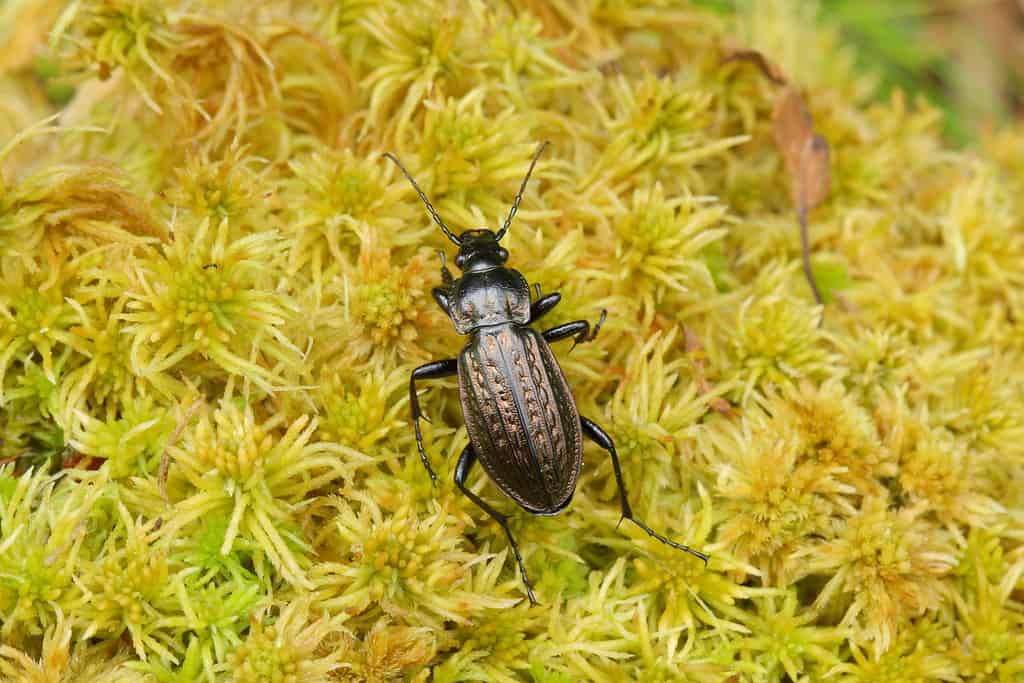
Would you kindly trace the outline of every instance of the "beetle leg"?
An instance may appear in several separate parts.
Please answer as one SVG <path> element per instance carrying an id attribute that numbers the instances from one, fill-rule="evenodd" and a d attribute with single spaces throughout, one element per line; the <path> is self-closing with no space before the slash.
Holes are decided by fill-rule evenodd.
<path id="1" fill-rule="evenodd" d="M 507 517 L 490 506 L 466 486 L 466 482 L 469 472 L 478 459 L 471 444 L 468 444 L 462 452 L 457 463 L 455 473 L 455 483 L 466 496 L 500 525 L 505 532 L 517 562 L 529 600 L 532 606 L 538 604 L 533 592 L 531 584 L 520 551 L 509 527 Z"/>
<path id="2" fill-rule="evenodd" d="M 619 488 L 621 510 L 622 518 L 627 519 L 635 524 L 649 535 L 667 545 L 693 555 L 697 557 L 707 564 L 709 557 L 705 554 L 695 550 L 685 545 L 677 543 L 654 531 L 644 523 L 633 516 L 622 475 L 620 465 L 613 441 L 609 435 L 599 426 L 581 415 L 581 424 L 584 435 L 593 441 L 608 452 L 612 460 L 614 474 Z"/>
<path id="3" fill-rule="evenodd" d="M 445 287 L 436 287 L 432 289 L 432 295 L 439 307 L 451 318 L 450 300 L 449 295 L 449 289 Z"/>
<path id="4" fill-rule="evenodd" d="M 414 369 L 410 376 L 409 388 L 411 413 L 414 426 L 416 441 L 420 457 L 430 476 L 436 486 L 437 478 L 430 464 L 425 451 L 419 421 L 422 416 L 416 391 L 416 380 L 433 379 L 451 376 L 458 372 L 457 359 L 444 359 L 425 364 Z"/>
<path id="5" fill-rule="evenodd" d="M 454 281 L 454 279 L 446 264 L 446 253 L 442 250 L 438 250 L 441 262 L 441 271 L 442 281 L 447 289 Z"/>
<path id="6" fill-rule="evenodd" d="M 591 331 L 590 324 L 587 320 L 580 320 L 567 323 L 555 327 L 545 331 L 542 334 L 546 341 L 553 342 L 570 337 L 574 337 L 574 343 L 572 348 L 581 343 L 593 341 L 596 337 L 607 317 L 607 311 L 602 308 L 601 316 Z"/>
<path id="7" fill-rule="evenodd" d="M 556 306 L 561 301 L 561 293 L 555 292 L 542 297 L 538 296 L 531 306 L 530 315 L 530 323 L 534 322 L 540 318 Z M 534 285 L 537 287 L 539 293 L 539 285 Z"/>

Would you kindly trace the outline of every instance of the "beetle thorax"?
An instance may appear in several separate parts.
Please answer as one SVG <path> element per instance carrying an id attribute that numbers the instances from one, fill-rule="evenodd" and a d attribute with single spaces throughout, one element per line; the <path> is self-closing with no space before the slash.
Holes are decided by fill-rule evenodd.
<path id="1" fill-rule="evenodd" d="M 453 283 L 451 312 L 454 325 L 460 334 L 468 334 L 481 327 L 511 323 L 524 325 L 529 322 L 531 301 L 528 283 L 518 271 L 503 267 L 497 267 L 482 271 L 469 271 Z"/>

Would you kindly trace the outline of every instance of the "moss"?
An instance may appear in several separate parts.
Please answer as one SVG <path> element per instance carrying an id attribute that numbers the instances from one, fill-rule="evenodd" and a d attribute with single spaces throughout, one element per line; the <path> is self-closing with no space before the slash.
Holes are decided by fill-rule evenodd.
<path id="1" fill-rule="evenodd" d="M 813 21 L 813 2 L 745 2 L 722 14 L 718 2 L 363 2 L 146 2 L 135 0 L 28 1 L 1 5 L 0 90 L 0 676 L 16 681 L 799 681 L 1016 681 L 1024 670 L 1024 526 L 1024 238 L 1024 127 L 994 131 L 969 153 L 944 147 L 940 114 L 897 93 L 880 98 L 833 27 Z M 590 447 L 572 506 L 554 519 L 510 516 L 541 605 L 530 609 L 503 532 L 453 486 L 453 462 L 467 441 L 453 380 L 420 388 L 425 445 L 441 481 L 433 486 L 419 460 L 407 417 L 410 368 L 457 352 L 461 341 L 431 298 L 447 243 L 384 151 L 399 154 L 453 228 L 499 227 L 537 144 L 550 140 L 506 240 L 512 266 L 564 299 L 545 323 L 610 315 L 595 342 L 556 350 L 582 411 L 616 438 L 634 512 L 652 527 L 712 555 L 708 567 L 620 522 L 614 471 L 601 450 Z M 799 238 L 785 168 L 771 137 L 772 86 L 752 69 L 721 59 L 737 45 L 762 50 L 798 82 L 833 155 L 831 195 L 811 216 L 812 263 L 827 302 L 816 306 L 801 272 Z M 479 471 L 468 484 L 503 511 L 514 508 Z"/>

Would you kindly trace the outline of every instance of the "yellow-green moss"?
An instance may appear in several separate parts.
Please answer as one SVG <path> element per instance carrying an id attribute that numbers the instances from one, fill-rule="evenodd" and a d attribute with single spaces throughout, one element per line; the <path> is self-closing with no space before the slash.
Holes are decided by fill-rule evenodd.
<path id="1" fill-rule="evenodd" d="M 1021 681 L 1024 665 L 1024 128 L 995 131 L 968 153 L 945 148 L 938 113 L 897 95 L 882 103 L 809 1 L 744 0 L 728 16 L 675 0 L 167 2 L 146 0 L 0 1 L 0 679 L 16 681 L 725 681 Z M 709 567 L 623 526 L 610 461 L 590 446 L 574 504 L 558 518 L 511 517 L 542 605 L 529 609 L 502 530 L 454 488 L 452 462 L 467 441 L 452 380 L 421 387 L 425 445 L 441 480 L 435 488 L 420 463 L 407 417 L 407 373 L 423 360 L 453 356 L 462 342 L 430 297 L 447 243 L 383 151 L 398 152 L 453 228 L 499 227 L 537 142 L 551 140 L 507 239 L 511 265 L 563 298 L 550 324 L 610 313 L 596 342 L 557 351 L 583 411 L 617 439 L 634 512 L 653 527 L 712 555 Z M 816 307 L 800 269 L 799 241 L 785 169 L 771 137 L 773 86 L 750 67 L 721 59 L 733 47 L 761 49 L 804 88 L 816 126 L 832 145 L 831 196 L 811 214 L 812 264 L 829 296 Z M 505 511 L 515 508 L 478 471 L 469 484 Z"/>

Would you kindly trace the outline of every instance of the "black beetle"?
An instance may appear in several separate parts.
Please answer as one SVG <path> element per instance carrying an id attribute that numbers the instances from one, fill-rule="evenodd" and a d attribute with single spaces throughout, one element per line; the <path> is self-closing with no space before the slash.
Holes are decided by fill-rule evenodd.
<path id="1" fill-rule="evenodd" d="M 419 421 L 421 417 L 415 381 L 458 375 L 462 408 L 470 440 L 457 462 L 454 480 L 463 493 L 504 528 L 520 570 L 531 604 L 537 604 L 520 552 L 505 517 L 466 487 L 467 477 L 477 458 L 496 486 L 531 514 L 548 516 L 561 512 L 572 499 L 581 466 L 584 435 L 609 452 L 619 491 L 621 514 L 657 540 L 707 561 L 709 556 L 664 537 L 633 516 L 612 439 L 597 424 L 579 415 L 570 387 L 547 343 L 573 336 L 575 344 L 594 340 L 606 316 L 604 309 L 592 332 L 586 320 L 573 321 L 539 333 L 529 326 L 559 303 L 561 295 L 557 292 L 541 297 L 539 285 L 532 303 L 529 284 L 519 272 L 504 266 L 509 253 L 499 245 L 513 220 L 535 164 L 548 142 L 540 143 L 500 232 L 485 229 L 467 230 L 457 237 L 450 231 L 408 171 L 394 155 L 386 153 L 408 179 L 441 230 L 459 249 L 455 262 L 464 275 L 456 280 L 447 268 L 444 253 L 440 251 L 442 286 L 431 290 L 435 300 L 453 322 L 458 333 L 471 336 L 458 358 L 434 361 L 416 368 L 410 376 L 410 404 L 420 458 L 436 485 L 437 479 L 424 450 Z"/>

